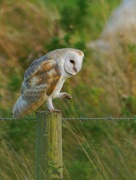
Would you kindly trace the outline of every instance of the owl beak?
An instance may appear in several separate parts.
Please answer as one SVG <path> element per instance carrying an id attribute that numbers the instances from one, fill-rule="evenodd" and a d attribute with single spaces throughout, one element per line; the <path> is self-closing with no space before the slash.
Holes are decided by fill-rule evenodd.
<path id="1" fill-rule="evenodd" d="M 74 66 L 73 70 L 74 68 L 75 73 L 77 73 L 77 70 Z"/>

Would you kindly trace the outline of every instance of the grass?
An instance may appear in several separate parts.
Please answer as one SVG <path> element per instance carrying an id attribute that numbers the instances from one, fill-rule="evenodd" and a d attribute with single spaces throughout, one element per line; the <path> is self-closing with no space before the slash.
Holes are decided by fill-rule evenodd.
<path id="1" fill-rule="evenodd" d="M 74 98 L 70 101 L 55 100 L 55 106 L 62 109 L 63 117 L 90 117 L 125 116 L 134 116 L 136 112 L 136 101 L 135 97 L 136 93 L 135 82 L 135 45 L 124 45 L 124 58 L 117 57 L 107 57 L 102 61 L 105 57 L 101 57 L 101 61 L 97 61 L 93 55 L 92 51 L 86 48 L 86 44 L 90 41 L 98 38 L 111 12 L 120 2 L 116 0 L 98 0 L 74 1 L 74 0 L 59 2 L 53 0 L 49 1 L 38 0 L 25 1 L 27 0 L 19 1 L 10 0 L 6 2 L 0 1 L 0 8 L 1 17 L 0 24 L 0 58 L 1 62 L 0 67 L 0 116 L 11 116 L 11 110 L 14 103 L 18 96 L 25 69 L 27 68 L 31 61 L 51 50 L 63 47 L 72 47 L 79 48 L 85 52 L 85 58 L 82 70 L 78 75 L 66 81 L 63 90 L 71 94 Z M 136 130 L 134 121 L 81 121 L 73 120 L 71 121 L 63 121 L 63 148 L 64 170 L 64 179 L 69 180 L 74 180 L 76 176 L 80 180 L 90 180 L 90 178 L 95 180 L 116 179 L 122 180 L 135 179 L 136 175 L 135 152 L 136 154 Z M 35 121 L 13 121 L 11 122 L 1 121 L 0 134 L 0 179 L 5 180 L 31 180 L 35 178 Z M 73 16 L 71 22 L 71 16 L 64 16 L 65 13 L 70 13 L 66 9 L 71 10 Z M 82 5 L 77 2 L 88 3 Z M 81 8 L 84 13 L 80 13 Z M 44 104 L 41 109 L 45 108 Z"/>
<path id="2" fill-rule="evenodd" d="M 100 121 L 102 120 L 92 121 L 88 120 L 84 121 L 80 121 L 74 120 L 69 121 L 63 120 L 63 148 L 64 172 L 64 179 L 75 179 L 76 176 L 80 180 L 84 179 L 89 180 L 90 178 L 95 179 L 134 179 L 136 174 L 135 167 L 135 153 L 136 149 L 135 142 L 135 127 L 134 129 L 135 122 L 127 121 Z M 12 136 L 13 130 L 8 130 L 9 134 L 5 134 L 5 132 L 1 131 L 0 161 L 1 165 L 0 171 L 0 175 L 4 180 L 27 179 L 35 179 L 35 141 L 35 125 L 34 121 L 28 122 L 28 120 L 23 122 L 21 121 L 16 121 L 17 125 L 22 127 L 23 124 L 25 128 L 20 131 L 14 129 L 14 136 Z M 5 125 L 7 128 L 7 122 L 3 121 L 1 124 L 2 129 L 5 129 Z M 31 126 L 31 135 L 29 135 L 28 130 Z"/>
<path id="3" fill-rule="evenodd" d="M 74 177 L 78 177 L 78 179 L 89 179 L 90 177 L 93 179 L 134 179 L 135 175 L 135 161 L 134 163 L 135 146 L 133 146 L 135 143 L 135 131 L 134 131 L 128 135 L 127 129 L 131 123 L 131 122 L 124 123 L 124 130 L 122 130 L 120 126 L 120 122 L 100 122 L 102 121 L 94 122 L 96 121 L 79 122 L 73 121 L 69 124 L 66 120 L 67 127 L 65 130 L 66 135 L 64 137 L 65 140 L 66 136 L 71 136 L 70 146 L 68 141 L 64 140 L 64 154 L 68 147 L 74 156 L 67 158 L 64 156 L 64 160 L 68 165 L 72 180 Z M 105 126 L 105 128 L 102 127 Z M 66 155 L 69 156 L 69 154 Z"/>
<path id="4" fill-rule="evenodd" d="M 3 180 L 21 180 L 26 179 L 30 180 L 34 179 L 35 175 L 35 130 L 35 124 L 34 122 L 22 121 L 18 122 L 20 121 L 9 122 L 3 121 L 1 122 L 0 141 L 0 165 L 1 163 L 0 170 L 0 179 Z M 33 132 L 29 133 L 28 129 L 30 128 L 31 125 L 31 131 L 33 128 Z M 18 126 L 21 125 L 22 129 L 21 132 Z M 5 132 L 6 129 L 6 134 Z"/>

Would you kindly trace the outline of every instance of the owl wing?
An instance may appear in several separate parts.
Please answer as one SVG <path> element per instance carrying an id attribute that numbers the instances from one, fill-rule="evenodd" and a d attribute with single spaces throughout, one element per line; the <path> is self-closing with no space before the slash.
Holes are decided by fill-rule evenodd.
<path id="1" fill-rule="evenodd" d="M 48 60 L 44 61 L 38 61 L 31 64 L 29 68 L 26 70 L 24 78 L 24 81 L 22 85 L 21 92 L 22 95 L 24 100 L 31 102 L 36 102 L 41 100 L 42 99 L 45 101 L 47 97 L 51 95 L 57 84 L 61 76 L 61 75 L 58 64 L 57 63 L 55 60 Z"/>
<path id="2" fill-rule="evenodd" d="M 55 88 L 61 76 L 61 75 L 58 64 L 57 63 L 55 60 L 51 60 L 39 61 L 39 58 L 38 61 L 34 61 L 26 71 L 24 76 L 24 80 L 22 84 L 21 91 L 21 95 L 18 99 L 14 106 L 12 111 L 14 117 L 21 117 L 35 110 L 40 106 L 41 106 L 46 99 L 51 95 Z"/>

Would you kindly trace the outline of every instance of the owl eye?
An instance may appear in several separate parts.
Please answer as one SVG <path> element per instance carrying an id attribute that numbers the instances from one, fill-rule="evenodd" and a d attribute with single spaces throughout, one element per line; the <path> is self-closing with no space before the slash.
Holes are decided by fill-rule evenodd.
<path id="1" fill-rule="evenodd" d="M 70 60 L 70 63 L 74 64 L 75 63 L 74 60 Z"/>

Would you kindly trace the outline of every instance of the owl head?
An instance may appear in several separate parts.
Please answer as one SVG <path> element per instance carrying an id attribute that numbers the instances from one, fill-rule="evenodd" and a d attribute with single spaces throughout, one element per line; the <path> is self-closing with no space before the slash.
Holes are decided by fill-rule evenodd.
<path id="1" fill-rule="evenodd" d="M 77 49 L 67 49 L 63 56 L 63 72 L 64 72 L 66 76 L 71 76 L 75 75 L 81 70 L 84 56 L 84 53 L 81 51 Z"/>

